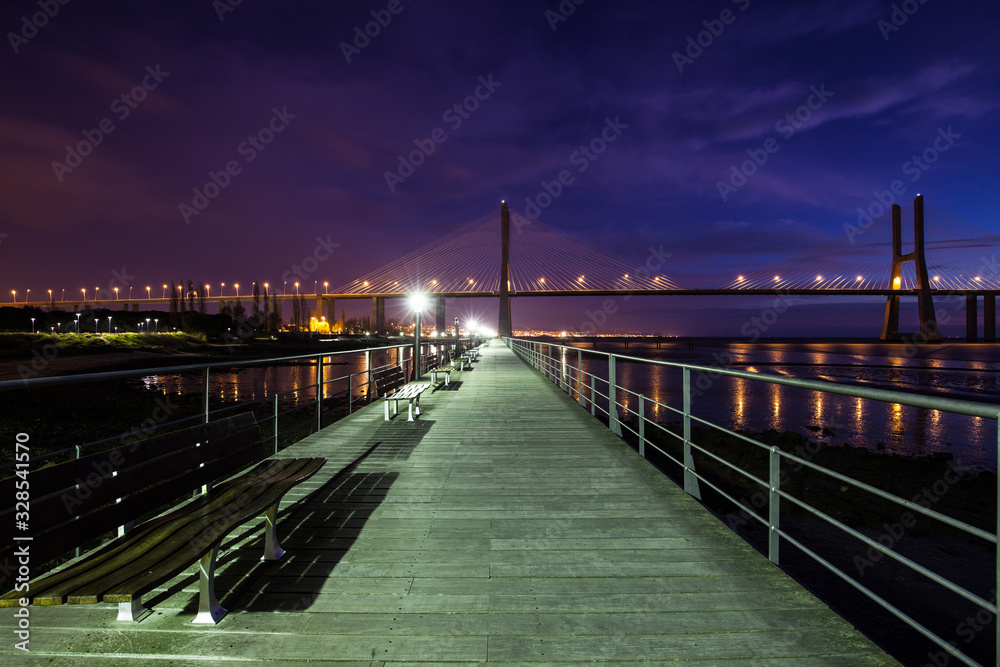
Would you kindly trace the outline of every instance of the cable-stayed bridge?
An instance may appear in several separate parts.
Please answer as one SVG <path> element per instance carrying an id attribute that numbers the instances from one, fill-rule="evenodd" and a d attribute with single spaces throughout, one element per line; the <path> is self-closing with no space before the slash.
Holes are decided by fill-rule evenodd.
<path id="1" fill-rule="evenodd" d="M 316 316 L 325 311 L 332 322 L 337 300 L 371 299 L 374 331 L 385 331 L 385 300 L 407 298 L 418 292 L 434 300 L 437 330 L 445 330 L 445 300 L 457 298 L 500 298 L 498 329 L 502 335 L 512 333 L 511 299 L 521 297 L 611 296 L 618 295 L 697 295 L 886 296 L 886 308 L 882 339 L 899 339 L 899 304 L 902 297 L 916 297 L 919 306 L 918 339 L 940 340 L 932 297 L 961 294 L 967 298 L 967 338 L 977 340 L 978 298 L 984 299 L 984 341 L 995 342 L 995 301 L 1000 289 L 999 237 L 933 206 L 926 207 L 920 195 L 907 207 L 894 206 L 882 217 L 845 226 L 845 233 L 774 264 L 750 270 L 715 288 L 689 287 L 665 272 L 670 248 L 651 248 L 644 262 L 636 264 L 517 211 L 510 210 L 504 202 L 498 209 L 420 248 L 342 286 L 322 293 L 268 295 L 279 300 L 302 298 L 316 301 Z M 147 290 L 147 298 L 91 301 L 90 305 L 115 305 L 165 303 L 170 299 L 152 297 Z M 903 253 L 902 223 L 912 218 L 913 240 Z M 52 302 L 37 302 L 27 305 L 46 306 Z"/>

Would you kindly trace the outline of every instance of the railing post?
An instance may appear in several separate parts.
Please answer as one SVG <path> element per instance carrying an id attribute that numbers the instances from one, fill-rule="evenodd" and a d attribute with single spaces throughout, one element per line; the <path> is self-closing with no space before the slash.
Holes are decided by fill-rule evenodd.
<path id="1" fill-rule="evenodd" d="M 639 437 L 639 455 L 645 459 L 645 396 L 640 394 L 638 401 L 638 407 L 639 423 L 638 427 Z"/>
<path id="2" fill-rule="evenodd" d="M 578 348 L 577 361 L 577 385 L 578 401 L 581 405 L 585 405 L 585 400 L 583 394 L 583 387 L 584 377 L 582 367 L 582 350 Z"/>
<path id="3" fill-rule="evenodd" d="M 596 375 L 591 375 L 591 382 L 590 387 L 591 391 L 590 394 L 591 414 L 596 417 Z"/>
<path id="4" fill-rule="evenodd" d="M 279 414 L 278 395 L 276 392 L 274 396 L 273 417 L 274 421 L 273 448 L 273 454 L 278 454 L 278 443 L 279 429 L 278 420 Z"/>
<path id="5" fill-rule="evenodd" d="M 210 419 L 209 410 L 209 381 L 210 371 L 208 367 L 205 367 L 203 374 L 203 405 L 204 423 L 208 424 Z"/>
<path id="6" fill-rule="evenodd" d="M 77 460 L 80 459 L 81 449 L 80 445 L 78 443 L 75 447 L 75 457 Z M 75 557 L 79 557 L 81 554 L 81 547 L 77 546 L 74 551 Z M 78 494 L 81 485 L 77 483 L 75 487 Z M 75 515 L 73 519 L 77 520 L 79 519 L 79 515 Z"/>
<path id="7" fill-rule="evenodd" d="M 691 386 L 690 369 L 686 367 L 683 370 L 683 431 L 684 449 L 683 453 L 684 467 L 684 488 L 687 493 L 700 500 L 701 496 L 698 480 L 694 473 L 695 470 L 691 446 L 691 422 L 690 418 L 691 410 Z"/>
<path id="8" fill-rule="evenodd" d="M 353 394 L 353 374 L 349 374 L 348 379 L 348 411 L 349 415 L 352 414 Z"/>
<path id="9" fill-rule="evenodd" d="M 768 554 L 769 560 L 775 564 L 779 564 L 779 535 L 778 531 L 780 527 L 780 466 L 781 462 L 780 449 L 773 445 L 770 449 L 769 484 L 769 521 Z"/>
<path id="10" fill-rule="evenodd" d="M 317 404 L 316 427 L 317 432 L 322 429 L 323 379 L 323 357 L 321 354 L 317 359 L 317 371 L 316 375 L 317 381 Z"/>
<path id="11" fill-rule="evenodd" d="M 622 437 L 621 425 L 618 419 L 617 403 L 616 398 L 617 389 L 616 380 L 616 359 L 613 354 L 609 354 L 608 370 L 609 398 L 609 428 L 616 436 Z"/>

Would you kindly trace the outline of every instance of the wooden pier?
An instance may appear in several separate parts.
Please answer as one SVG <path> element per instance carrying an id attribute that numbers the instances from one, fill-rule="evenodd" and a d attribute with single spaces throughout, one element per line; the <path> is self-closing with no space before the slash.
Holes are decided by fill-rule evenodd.
<path id="1" fill-rule="evenodd" d="M 600 662 L 759 665 L 892 665 L 896 662 L 742 540 L 612 434 L 580 406 L 495 340 L 471 371 L 455 374 L 450 387 L 424 392 L 420 421 L 384 420 L 381 404 L 369 406 L 281 452 L 283 456 L 328 456 L 326 468 L 286 496 L 277 524 L 286 557 L 277 563 L 259 562 L 262 530 L 252 527 L 223 544 L 217 578 L 218 598 L 231 613 L 215 627 L 192 626 L 197 592 L 196 572 L 188 572 L 145 600 L 155 613 L 138 623 L 119 623 L 110 604 L 31 608 L 29 655 L 14 649 L 13 609 L 0 620 L 7 638 L 0 649 L 3 664 L 141 664 L 190 665 L 218 661 L 235 666 L 249 663 L 371 665 Z"/>

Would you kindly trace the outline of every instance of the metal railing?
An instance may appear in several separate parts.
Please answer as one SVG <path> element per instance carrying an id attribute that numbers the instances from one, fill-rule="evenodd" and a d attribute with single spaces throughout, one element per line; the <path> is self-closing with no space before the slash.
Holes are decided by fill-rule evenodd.
<path id="1" fill-rule="evenodd" d="M 279 447 L 281 437 L 309 425 L 309 432 L 321 429 L 324 424 L 324 403 L 340 398 L 346 403 L 347 414 L 353 413 L 357 402 L 356 391 L 370 384 L 373 374 L 396 365 L 401 367 L 405 376 L 409 378 L 413 363 L 413 341 L 404 344 L 280 357 L 229 361 L 25 379 L 0 382 L 0 393 L 37 388 L 53 387 L 146 377 L 200 373 L 201 407 L 197 414 L 158 423 L 148 432 L 142 432 L 142 440 L 175 426 L 179 428 L 212 421 L 238 409 L 255 408 L 258 413 L 267 415 L 264 419 L 258 418 L 258 426 L 272 425 L 269 438 L 273 441 L 273 454 L 298 440 L 287 441 Z M 315 368 L 315 382 L 250 400 L 236 400 L 213 410 L 210 406 L 210 384 L 214 373 L 231 371 L 235 367 L 268 368 L 298 362 L 311 363 Z M 60 449 L 34 454 L 29 461 L 33 470 L 56 458 L 70 455 L 79 458 L 131 435 L 127 433 L 118 433 L 110 436 Z M 332 366 L 337 359 L 353 355 L 365 355 L 363 370 L 329 378 L 326 366 Z M 421 343 L 421 372 L 425 371 L 431 350 L 454 345 L 454 339 L 431 339 Z M 314 399 L 282 410 L 281 405 L 283 398 L 304 391 L 314 393 Z M 278 426 L 282 419 L 294 413 L 301 413 L 314 407 L 313 414 L 305 419 Z M 385 364 L 372 367 L 373 353 L 394 351 L 395 355 L 389 354 Z M 9 476 L 14 461 L 0 463 L 0 477 Z M 338 383 L 346 384 L 345 388 L 325 394 L 328 387 Z M 5 420 L 11 419 L 11 415 L 4 415 Z"/>
<path id="2" fill-rule="evenodd" d="M 682 469 L 684 491 L 700 500 L 702 483 L 742 510 L 741 516 L 750 516 L 767 529 L 767 554 L 770 561 L 779 565 L 782 539 L 800 551 L 966 665 L 977 666 L 981 664 L 958 649 L 955 641 L 948 641 L 782 529 L 781 500 L 785 500 L 875 550 L 996 616 L 998 605 L 917 562 L 889 546 L 866 535 L 782 489 L 782 480 L 787 479 L 783 464 L 806 467 L 813 472 L 866 491 L 907 511 L 926 516 L 997 547 L 999 530 L 989 532 L 786 451 L 692 414 L 692 372 L 703 372 L 769 384 L 930 409 L 999 421 L 1000 406 L 896 391 L 726 369 L 660 361 L 538 341 L 509 338 L 505 342 L 519 356 L 571 396 L 575 391 L 578 402 L 596 417 L 605 418 L 611 431 L 622 438 L 627 434 L 637 441 L 638 454 L 647 460 L 650 448 Z M 617 363 L 624 362 L 674 368 L 681 370 L 682 398 L 680 407 L 661 403 L 617 383 Z M 695 442 L 692 437 L 692 426 L 714 430 L 767 453 L 767 475 L 765 479 L 739 467 Z M 761 515 L 695 468 L 695 454 L 724 467 L 766 491 L 766 517 Z M 645 416 L 648 406 L 656 406 L 681 417 L 680 434 Z M 682 445 L 682 456 L 676 457 L 646 436 L 649 427 Z M 606 378 L 584 370 L 584 354 L 607 361 Z M 619 409 L 630 412 L 618 396 L 631 396 L 637 401 L 637 423 L 623 419 Z M 1000 591 L 1000 558 L 992 579 Z M 575 355 L 575 368 L 565 360 Z M 994 501 L 1000 510 L 1000 493 Z M 1000 650 L 1000 631 L 995 642 Z"/>

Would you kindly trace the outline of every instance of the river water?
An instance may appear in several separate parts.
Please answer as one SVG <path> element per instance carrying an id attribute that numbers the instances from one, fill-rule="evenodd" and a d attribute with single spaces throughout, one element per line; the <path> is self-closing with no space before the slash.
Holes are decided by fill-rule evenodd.
<path id="1" fill-rule="evenodd" d="M 757 432 L 767 429 L 794 431 L 826 443 L 866 447 L 877 452 L 922 456 L 950 452 L 959 468 L 971 471 L 997 469 L 997 425 L 993 420 L 719 376 L 692 371 L 692 414 L 734 430 Z M 994 345 L 958 344 L 926 346 L 917 350 L 891 344 L 802 342 L 737 344 L 699 340 L 690 349 L 687 341 L 665 342 L 659 350 L 651 340 L 631 339 L 627 349 L 624 342 L 599 341 L 595 350 L 590 342 L 570 344 L 583 352 L 583 370 L 607 378 L 607 356 L 590 354 L 591 350 L 656 360 L 889 389 L 1000 404 L 1000 353 Z M 283 410 L 314 400 L 316 373 L 314 361 L 266 367 L 236 367 L 212 372 L 209 393 L 215 404 L 266 399 L 279 391 Z M 683 395 L 680 369 L 617 360 L 616 379 L 632 393 L 620 392 L 618 398 L 628 412 L 637 410 L 639 393 L 661 405 L 647 404 L 647 416 L 661 422 L 678 422 L 681 408 Z M 355 401 L 365 393 L 368 363 L 363 353 L 346 353 L 324 358 L 324 399 L 344 398 L 350 384 Z M 201 374 L 145 376 L 141 381 L 147 388 L 166 393 L 201 393 Z M 576 351 L 555 349 L 552 361 L 563 367 L 575 394 L 578 388 Z M 374 352 L 373 367 L 396 362 L 399 349 Z M 597 382 L 597 392 L 607 394 L 606 383 Z M 598 404 L 606 409 L 607 401 L 598 398 Z M 589 381 L 583 392 L 589 397 Z"/>
<path id="2" fill-rule="evenodd" d="M 997 421 L 802 389 L 692 371 L 692 414 L 734 430 L 757 432 L 767 429 L 795 431 L 826 443 L 858 446 L 881 452 L 925 457 L 941 451 L 952 454 L 957 467 L 971 471 L 997 469 Z M 918 349 L 894 344 L 801 342 L 741 344 L 706 341 L 664 343 L 661 349 L 642 339 L 634 339 L 626 343 L 599 341 L 595 351 L 663 361 L 911 392 L 1000 405 L 1000 349 L 992 345 L 961 344 L 926 346 Z M 678 369 L 620 360 L 616 361 L 616 381 L 633 393 L 620 392 L 618 398 L 628 412 L 638 410 L 638 394 L 656 402 L 647 406 L 646 416 L 662 422 L 680 422 L 680 415 L 659 403 L 680 410 L 683 404 L 682 372 Z M 587 353 L 594 348 L 590 342 L 570 345 L 583 351 L 583 371 L 607 378 L 607 358 Z M 565 365 L 575 392 L 577 351 L 553 351 L 554 362 Z M 597 383 L 597 392 L 606 394 L 606 384 Z M 598 398 L 599 407 L 608 404 Z"/>

